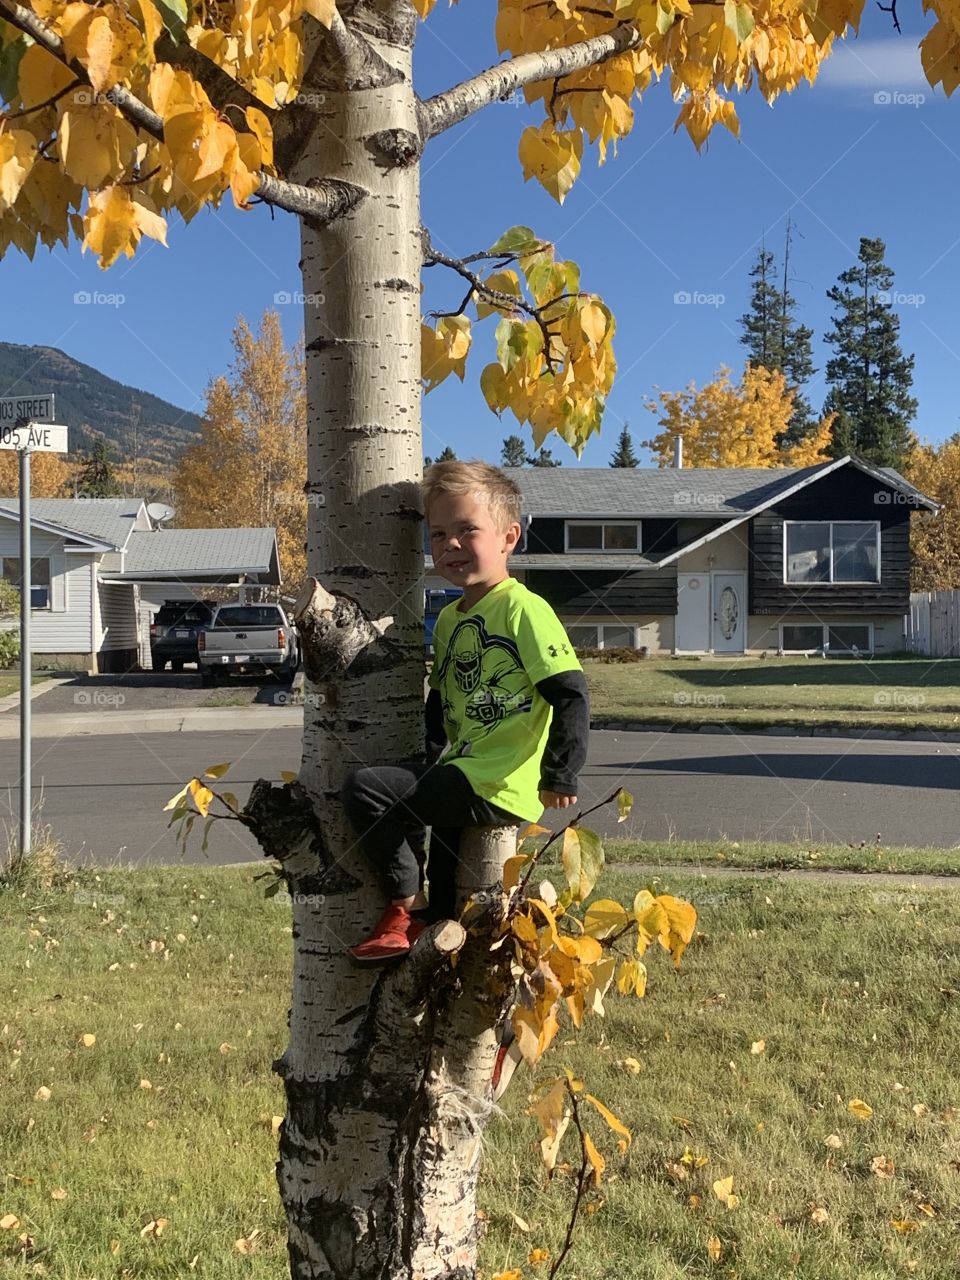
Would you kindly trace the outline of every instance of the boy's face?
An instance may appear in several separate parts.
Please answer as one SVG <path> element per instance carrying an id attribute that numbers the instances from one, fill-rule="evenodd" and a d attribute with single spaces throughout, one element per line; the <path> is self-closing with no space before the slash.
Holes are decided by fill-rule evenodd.
<path id="1" fill-rule="evenodd" d="M 482 496 L 441 494 L 432 502 L 428 517 L 430 541 L 435 568 L 448 581 L 463 588 L 468 599 L 473 593 L 470 589 L 494 584 L 507 576 L 507 558 L 518 542 L 521 530 L 519 522 L 513 521 L 504 532 L 499 531 L 488 505 Z"/>

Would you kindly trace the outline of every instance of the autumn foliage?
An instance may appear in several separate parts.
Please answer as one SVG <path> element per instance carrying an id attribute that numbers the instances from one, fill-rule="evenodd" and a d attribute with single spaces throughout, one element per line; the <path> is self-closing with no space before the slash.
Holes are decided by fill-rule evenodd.
<path id="1" fill-rule="evenodd" d="M 722 365 L 715 380 L 699 389 L 692 381 L 685 391 L 661 392 L 657 401 L 648 402 L 647 407 L 659 416 L 660 433 L 644 444 L 652 450 L 660 466 L 673 465 L 675 438 L 682 437 L 685 467 L 724 468 L 806 467 L 828 460 L 833 415 L 827 415 L 805 441 L 790 448 L 780 448 L 777 443 L 788 428 L 793 411 L 795 391 L 787 388 L 783 373 L 748 363 L 738 385 L 730 382 L 730 369 Z"/>

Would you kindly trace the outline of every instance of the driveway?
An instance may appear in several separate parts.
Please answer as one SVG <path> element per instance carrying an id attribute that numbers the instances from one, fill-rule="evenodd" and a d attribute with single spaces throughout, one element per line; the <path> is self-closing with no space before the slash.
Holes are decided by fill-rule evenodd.
<path id="1" fill-rule="evenodd" d="M 201 685 L 199 672 L 193 666 L 179 674 L 168 672 L 144 672 L 92 676 L 78 674 L 39 695 L 33 702 L 34 715 L 73 715 L 87 710 L 103 713 L 121 709 L 127 712 L 186 709 L 205 707 L 283 704 L 289 686 L 268 677 L 232 675 L 213 688 Z M 15 706 L 2 714 L 7 717 L 18 717 L 18 710 Z"/>

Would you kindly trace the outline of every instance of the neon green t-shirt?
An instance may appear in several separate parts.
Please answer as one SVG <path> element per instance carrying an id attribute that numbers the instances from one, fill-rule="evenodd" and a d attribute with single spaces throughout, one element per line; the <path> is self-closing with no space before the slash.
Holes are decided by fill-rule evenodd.
<path id="1" fill-rule="evenodd" d="M 583 670 L 564 629 L 549 603 L 516 579 L 508 577 L 490 589 L 474 607 L 462 612 L 454 601 L 439 613 L 433 633 L 435 659 L 429 678 L 430 687 L 441 691 L 448 746 L 440 762 L 460 767 L 477 795 L 528 821 L 537 821 L 544 810 L 539 798 L 540 767 L 553 710 L 534 686 L 541 680 L 562 672 Z"/>

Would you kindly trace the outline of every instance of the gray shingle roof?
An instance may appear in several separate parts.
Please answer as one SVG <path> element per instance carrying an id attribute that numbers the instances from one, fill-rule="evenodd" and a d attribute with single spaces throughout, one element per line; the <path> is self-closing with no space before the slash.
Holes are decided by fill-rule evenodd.
<path id="1" fill-rule="evenodd" d="M 136 517 L 143 500 L 135 498 L 32 498 L 30 506 L 33 518 L 106 542 L 117 548 L 122 548 L 131 532 Z M 15 497 L 0 497 L 0 508 L 6 508 L 19 516 L 19 499 Z"/>
<path id="2" fill-rule="evenodd" d="M 811 477 L 830 463 L 804 468 L 761 469 L 637 468 L 507 468 L 506 473 L 519 484 L 524 496 L 523 511 L 534 516 L 676 517 L 682 515 L 735 517 L 749 512 L 778 492 Z"/>
<path id="3" fill-rule="evenodd" d="M 243 572 L 269 575 L 276 567 L 277 558 L 275 529 L 271 528 L 240 528 L 236 529 L 163 529 L 155 531 L 133 531 L 124 560 L 123 577 L 157 576 L 167 573 L 181 578 L 193 575 L 223 573 L 235 574 Z"/>

